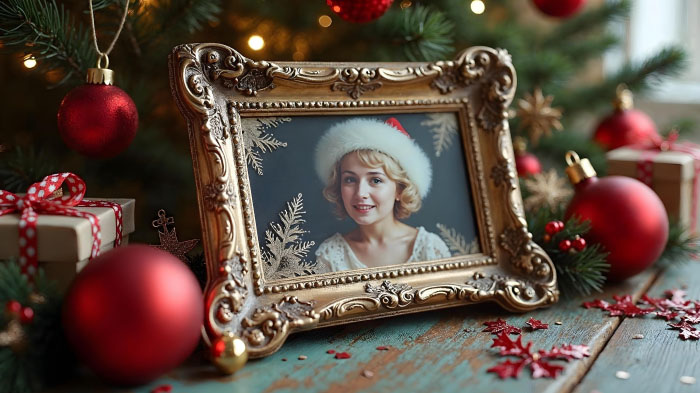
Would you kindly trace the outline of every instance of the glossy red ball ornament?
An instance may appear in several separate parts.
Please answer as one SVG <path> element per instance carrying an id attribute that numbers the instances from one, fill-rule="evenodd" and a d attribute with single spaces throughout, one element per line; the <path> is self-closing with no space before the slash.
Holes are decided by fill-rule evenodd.
<path id="1" fill-rule="evenodd" d="M 543 13 L 549 16 L 561 18 L 566 18 L 572 16 L 580 10 L 586 2 L 586 0 L 533 0 L 534 5 Z"/>
<path id="2" fill-rule="evenodd" d="M 197 345 L 204 316 L 203 297 L 197 280 L 186 265 L 169 253 L 144 245 L 132 245 L 111 250 L 91 261 L 78 275 L 69 289 L 64 301 L 63 322 L 67 337 L 78 355 L 98 375 L 108 381 L 123 385 L 130 385 L 146 383 L 182 363 Z"/>
<path id="3" fill-rule="evenodd" d="M 572 244 L 571 240 L 565 239 L 563 239 L 559 244 L 558 246 L 561 251 L 566 252 L 570 250 L 572 246 Z"/>
<path id="4" fill-rule="evenodd" d="M 584 238 L 578 237 L 572 241 L 572 247 L 578 251 L 582 251 L 584 250 L 586 246 L 586 242 Z"/>
<path id="5" fill-rule="evenodd" d="M 28 307 L 23 307 L 20 313 L 20 322 L 23 324 L 28 324 L 34 321 L 34 312 L 32 308 Z"/>
<path id="6" fill-rule="evenodd" d="M 539 159 L 533 154 L 528 152 L 523 152 L 515 155 L 515 160 L 517 172 L 519 177 L 527 177 L 536 174 L 541 173 L 542 169 Z"/>
<path id="7" fill-rule="evenodd" d="M 5 310 L 9 317 L 15 316 L 19 316 L 22 310 L 22 306 L 21 303 L 15 300 L 10 300 L 5 303 L 7 304 L 6 305 Z"/>
<path id="8" fill-rule="evenodd" d="M 549 221 L 545 226 L 545 232 L 550 235 L 553 235 L 559 232 L 561 229 L 559 226 L 559 221 Z"/>
<path id="9" fill-rule="evenodd" d="M 569 160 L 567 172 L 571 181 L 575 186 L 575 193 L 565 213 L 566 218 L 574 216 L 582 220 L 590 220 L 591 229 L 587 234 L 588 241 L 601 244 L 609 254 L 607 260 L 610 265 L 610 270 L 607 275 L 610 280 L 619 281 L 635 275 L 653 264 L 661 255 L 668 239 L 669 225 L 668 217 L 663 204 L 654 191 L 639 181 L 632 178 L 619 176 L 598 177 L 587 159 L 578 161 L 578 155 L 573 161 Z"/>
<path id="10" fill-rule="evenodd" d="M 386 12 L 394 0 L 326 0 L 327 4 L 333 12 L 340 16 L 344 20 L 355 23 L 366 23 L 379 18 Z"/>
<path id="11" fill-rule="evenodd" d="M 623 146 L 637 144 L 645 144 L 652 140 L 660 139 L 655 123 L 649 116 L 642 112 L 633 108 L 633 97 L 630 91 L 622 88 L 618 88 L 617 97 L 614 104 L 615 109 L 613 113 L 603 119 L 597 126 L 593 137 L 594 141 L 607 151 L 615 149 Z"/>
<path id="12" fill-rule="evenodd" d="M 91 158 L 110 158 L 116 156 L 128 147 L 132 141 L 136 133 L 138 125 L 138 112 L 135 104 L 128 94 L 119 88 L 110 84 L 102 84 L 98 82 L 103 79 L 98 79 L 72 89 L 63 99 L 58 110 L 58 129 L 63 140 L 69 148 Z M 106 69 L 89 69 L 101 71 Z"/>

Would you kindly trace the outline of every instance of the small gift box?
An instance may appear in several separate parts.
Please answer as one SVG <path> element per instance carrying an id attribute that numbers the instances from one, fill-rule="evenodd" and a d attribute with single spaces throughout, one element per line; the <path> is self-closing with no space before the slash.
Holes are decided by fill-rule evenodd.
<path id="1" fill-rule="evenodd" d="M 652 188 L 663 202 L 670 219 L 677 220 L 680 224 L 694 232 L 700 229 L 698 222 L 698 182 L 700 175 L 700 147 L 690 143 L 676 143 L 674 136 L 668 140 L 651 142 L 644 146 L 621 147 L 607 153 L 608 169 L 608 175 L 621 175 L 635 178 L 643 182 Z"/>
<path id="2" fill-rule="evenodd" d="M 15 258 L 19 261 L 22 272 L 31 279 L 39 266 L 46 271 L 47 276 L 56 281 L 61 289 L 65 289 L 77 274 L 91 258 L 106 250 L 128 242 L 128 235 L 134 231 L 134 199 L 83 200 L 86 185 L 78 176 L 68 173 L 47 176 L 42 182 L 33 184 L 24 195 L 0 190 L 0 260 Z M 67 189 L 66 195 L 55 195 L 62 185 Z"/>

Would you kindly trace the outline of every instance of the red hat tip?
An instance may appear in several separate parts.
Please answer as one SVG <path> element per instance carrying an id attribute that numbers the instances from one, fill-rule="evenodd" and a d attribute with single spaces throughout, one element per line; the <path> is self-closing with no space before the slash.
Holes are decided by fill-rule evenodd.
<path id="1" fill-rule="evenodd" d="M 385 120 L 385 124 L 387 124 L 391 126 L 399 131 L 408 137 L 411 138 L 410 134 L 406 131 L 397 119 L 393 117 L 392 117 Z"/>

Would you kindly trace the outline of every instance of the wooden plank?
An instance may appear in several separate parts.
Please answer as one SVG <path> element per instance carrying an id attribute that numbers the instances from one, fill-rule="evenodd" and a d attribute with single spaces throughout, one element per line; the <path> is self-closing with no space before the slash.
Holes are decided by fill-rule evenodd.
<path id="1" fill-rule="evenodd" d="M 662 319 L 647 316 L 642 318 L 625 318 L 589 372 L 574 391 L 578 393 L 588 393 L 594 390 L 605 392 L 621 392 L 634 390 L 636 392 L 700 392 L 700 341 L 684 341 L 678 338 L 678 330 L 668 330 L 666 322 Z M 650 296 L 661 297 L 666 289 L 685 288 L 688 299 L 700 299 L 700 263 L 693 261 L 685 265 L 672 268 L 665 272 L 653 285 L 649 292 Z M 693 387 L 680 382 L 680 376 L 693 376 L 699 381 Z M 617 379 L 615 375 L 617 371 L 626 371 L 631 375 L 628 380 Z M 635 334 L 644 334 L 644 339 L 632 339 Z M 594 318 L 598 310 L 590 310 L 589 317 Z"/>
<path id="2" fill-rule="evenodd" d="M 579 381 L 619 324 L 620 318 L 605 317 L 600 313 L 583 309 L 580 299 L 563 299 L 552 308 L 521 314 L 511 314 L 494 305 L 486 304 L 468 307 L 461 307 L 323 329 L 292 335 L 280 351 L 266 358 L 251 361 L 234 376 L 223 377 L 204 361 L 193 362 L 152 383 L 129 391 L 145 393 L 162 384 L 172 385 L 174 393 L 195 391 L 208 393 L 253 392 L 358 392 L 429 391 L 452 392 L 551 392 L 568 391 Z M 503 360 L 491 346 L 493 336 L 483 331 L 483 322 L 501 317 L 519 328 L 531 317 L 550 324 L 550 329 L 533 332 L 524 329 L 523 342 L 533 341 L 533 348 L 546 349 L 565 343 L 590 345 L 594 357 L 569 363 L 557 362 L 566 367 L 560 378 L 532 380 L 526 369 L 519 379 L 502 380 L 486 370 Z M 656 276 L 651 271 L 597 295 L 610 298 L 615 293 L 643 293 Z M 92 377 L 59 390 L 74 392 L 117 392 L 121 390 L 107 389 Z M 325 352 L 330 349 L 350 352 L 351 359 L 338 360 Z M 390 351 L 378 351 L 376 346 L 390 346 Z M 371 378 L 362 375 L 366 369 L 374 374 Z M 298 360 L 299 355 L 307 356 L 307 360 Z M 563 325 L 554 325 L 559 320 Z"/>

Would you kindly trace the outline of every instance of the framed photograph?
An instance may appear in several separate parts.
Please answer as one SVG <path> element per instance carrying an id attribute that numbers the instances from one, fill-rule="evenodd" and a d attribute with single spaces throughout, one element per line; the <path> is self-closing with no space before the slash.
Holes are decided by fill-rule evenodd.
<path id="1" fill-rule="evenodd" d="M 530 238 L 522 205 L 506 113 L 515 91 L 516 75 L 507 51 L 475 46 L 460 53 L 454 60 L 431 63 L 332 63 L 255 61 L 222 44 L 189 44 L 174 48 L 169 61 L 172 91 L 188 126 L 208 272 L 205 330 L 208 342 L 237 335 L 245 342 L 250 357 L 267 356 L 279 348 L 291 332 L 406 313 L 490 301 L 510 310 L 525 311 L 555 303 L 558 298 L 555 270 L 548 256 Z"/>

